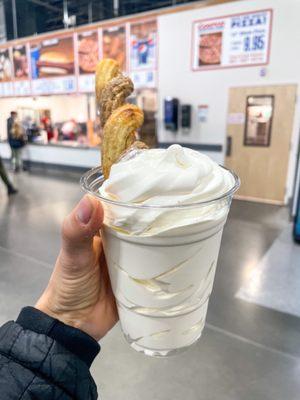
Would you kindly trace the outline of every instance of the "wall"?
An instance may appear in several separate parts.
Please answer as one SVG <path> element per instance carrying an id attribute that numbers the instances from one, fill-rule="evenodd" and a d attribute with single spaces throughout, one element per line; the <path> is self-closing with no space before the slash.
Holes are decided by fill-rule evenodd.
<path id="1" fill-rule="evenodd" d="M 254 1 L 243 1 L 176 13 L 159 17 L 159 85 L 160 105 L 158 127 L 159 142 L 165 142 L 174 141 L 203 144 L 223 144 L 223 153 L 206 153 L 219 162 L 223 162 L 225 153 L 226 125 L 228 98 L 228 88 L 236 86 L 243 86 L 294 83 L 300 84 L 300 47 L 299 43 L 300 31 L 299 17 L 300 13 L 300 0 L 258 0 Z M 267 74 L 264 78 L 260 76 L 261 67 L 249 67 L 207 71 L 192 72 L 190 67 L 191 51 L 191 38 L 192 22 L 199 19 L 215 17 L 267 8 L 274 8 L 271 56 L 270 63 L 267 67 Z M 191 103 L 194 111 L 191 131 L 187 133 L 179 132 L 175 134 L 164 129 L 162 121 L 163 99 L 168 96 L 179 98 L 181 103 Z M 292 192 L 298 140 L 300 110 L 297 104 L 287 184 L 289 197 Z M 209 110 L 208 121 L 200 127 L 196 120 L 196 109 L 199 104 L 209 104 Z"/>

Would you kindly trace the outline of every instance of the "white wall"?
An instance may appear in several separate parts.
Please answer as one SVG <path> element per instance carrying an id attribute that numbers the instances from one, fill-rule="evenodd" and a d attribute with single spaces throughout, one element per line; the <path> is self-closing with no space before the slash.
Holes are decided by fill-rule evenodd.
<path id="1" fill-rule="evenodd" d="M 226 126 L 228 99 L 228 88 L 236 86 L 265 85 L 271 84 L 290 83 L 300 84 L 300 0 L 254 0 L 252 1 L 242 1 L 166 15 L 159 17 L 159 85 L 160 105 L 158 126 L 159 130 L 159 141 L 164 142 L 173 141 L 208 144 L 223 144 L 223 151 L 217 158 L 215 153 L 206 153 L 219 161 L 223 162 L 225 153 Z M 265 77 L 260 76 L 261 67 L 250 67 L 192 72 L 190 67 L 191 53 L 191 40 L 192 22 L 198 19 L 224 16 L 230 14 L 267 8 L 274 8 L 271 56 L 270 63 L 267 67 L 267 73 Z M 163 99 L 168 96 L 177 97 L 181 103 L 190 103 L 193 107 L 192 130 L 187 134 L 180 131 L 176 134 L 164 129 L 162 121 Z M 298 103 L 295 121 L 287 185 L 288 189 L 288 197 L 292 191 L 298 139 L 300 110 Z M 209 104 L 208 122 L 200 125 L 196 122 L 196 112 L 198 104 Z"/>

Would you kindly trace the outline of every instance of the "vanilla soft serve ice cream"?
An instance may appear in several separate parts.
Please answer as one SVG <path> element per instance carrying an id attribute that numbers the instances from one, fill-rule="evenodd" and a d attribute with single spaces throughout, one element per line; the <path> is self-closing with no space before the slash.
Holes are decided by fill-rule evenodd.
<path id="1" fill-rule="evenodd" d="M 204 326 L 209 297 L 211 293 L 223 228 L 229 209 L 232 195 L 238 184 L 235 176 L 201 153 L 173 144 L 167 149 L 150 149 L 128 154 L 112 167 L 109 178 L 100 187 L 99 192 L 104 200 L 105 214 L 105 224 L 102 232 L 104 247 L 113 289 L 117 302 L 121 325 L 126 338 L 134 348 L 147 354 L 165 356 L 186 347 L 195 342 L 200 336 Z"/>
<path id="2" fill-rule="evenodd" d="M 218 217 L 211 212 L 215 207 L 203 210 L 199 214 L 199 209 L 187 207 L 179 219 L 176 209 L 162 208 L 158 207 L 177 206 L 208 201 L 218 198 L 231 189 L 234 185 L 234 178 L 230 172 L 222 168 L 207 156 L 193 150 L 176 145 L 172 145 L 167 149 L 155 149 L 143 151 L 133 158 L 126 159 L 112 166 L 110 176 L 101 187 L 100 192 L 105 198 L 142 206 L 153 206 L 151 212 L 143 213 L 140 208 L 127 208 L 119 209 L 114 215 L 108 214 L 114 226 L 122 228 L 129 234 L 148 235 L 154 235 L 177 227 L 194 224 Z"/>

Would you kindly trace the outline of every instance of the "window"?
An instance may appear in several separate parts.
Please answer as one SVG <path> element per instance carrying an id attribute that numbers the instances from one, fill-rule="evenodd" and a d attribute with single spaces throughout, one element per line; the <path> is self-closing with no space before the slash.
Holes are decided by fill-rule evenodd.
<path id="1" fill-rule="evenodd" d="M 274 104 L 274 95 L 252 95 L 247 97 L 246 110 L 246 118 L 244 136 L 244 146 L 270 146 L 272 125 L 273 114 Z"/>

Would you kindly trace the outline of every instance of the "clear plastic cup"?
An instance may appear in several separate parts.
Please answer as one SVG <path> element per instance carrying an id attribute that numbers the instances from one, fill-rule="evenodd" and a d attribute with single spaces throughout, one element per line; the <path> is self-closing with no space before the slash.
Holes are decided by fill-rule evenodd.
<path id="1" fill-rule="evenodd" d="M 101 196 L 99 190 L 104 180 L 100 167 L 87 172 L 81 179 L 82 188 L 101 201 L 104 208 L 104 223 L 101 233 L 113 291 L 116 299 L 122 330 L 127 341 L 134 349 L 147 355 L 163 357 L 181 352 L 198 340 L 204 327 L 209 299 L 212 289 L 222 234 L 234 192 L 238 189 L 240 183 L 237 175 L 230 171 L 234 180 L 233 188 L 220 197 L 208 201 L 172 206 L 153 206 L 115 201 Z M 137 234 L 132 233 L 129 226 L 114 226 L 115 216 L 125 216 L 124 221 L 129 220 L 136 230 L 148 220 L 160 220 L 159 229 L 152 228 Z M 195 223 L 186 224 L 192 218 Z M 172 228 L 173 221 L 176 220 L 176 227 Z"/>

